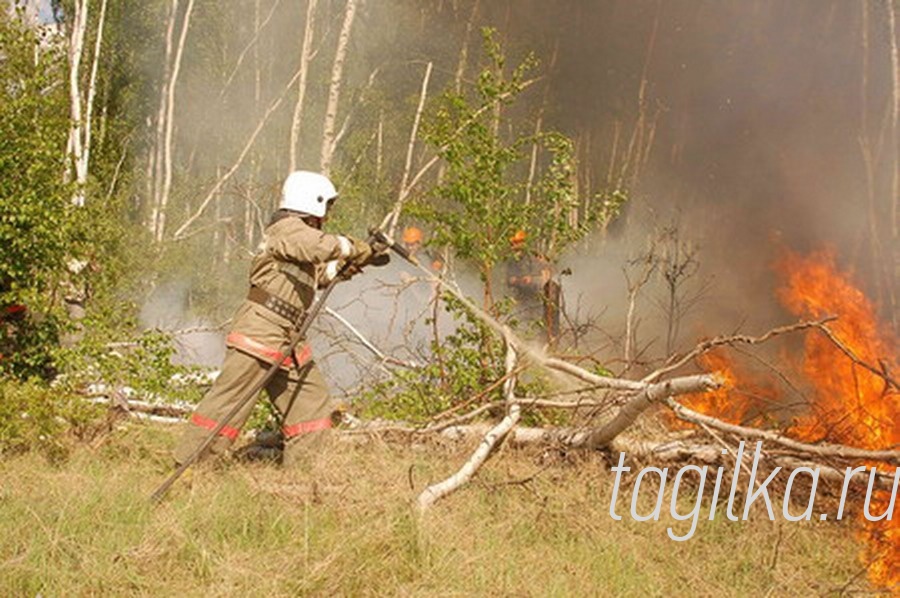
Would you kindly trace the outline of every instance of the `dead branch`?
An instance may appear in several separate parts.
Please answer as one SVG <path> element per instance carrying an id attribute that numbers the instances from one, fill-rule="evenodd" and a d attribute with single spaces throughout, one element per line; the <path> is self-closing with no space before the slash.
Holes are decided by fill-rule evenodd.
<path id="1" fill-rule="evenodd" d="M 275 0 L 269 11 L 263 21 L 255 28 L 254 35 L 241 51 L 231 71 L 219 93 L 219 99 L 223 97 L 229 88 L 241 66 L 248 52 L 255 47 L 260 37 L 260 33 L 267 25 L 272 18 L 276 10 L 280 4 L 282 0 Z"/>
<path id="2" fill-rule="evenodd" d="M 349 330 L 352 335 L 367 349 L 375 355 L 381 363 L 395 365 L 409 369 L 417 369 L 423 366 L 415 362 L 406 362 L 388 355 L 383 352 L 369 340 L 355 327 L 344 317 L 326 305 L 324 312 L 331 316 Z"/>
<path id="3" fill-rule="evenodd" d="M 737 335 L 718 337 L 701 342 L 691 351 L 680 358 L 676 355 L 669 359 L 666 365 L 643 378 L 642 382 L 650 382 L 658 379 L 662 376 L 678 369 L 703 354 L 717 347 L 739 344 L 745 344 L 754 345 L 763 343 L 774 337 L 789 333 L 807 329 L 819 327 L 831 321 L 836 320 L 838 316 L 829 316 L 816 321 L 802 321 L 794 324 L 774 328 L 759 336 Z"/>
<path id="4" fill-rule="evenodd" d="M 519 405 L 515 404 L 510 404 L 507 414 L 500 423 L 493 427 L 484 437 L 478 448 L 458 472 L 441 482 L 429 486 L 418 496 L 417 505 L 420 512 L 424 512 L 438 500 L 450 494 L 469 481 L 493 453 L 519 421 L 521 413 Z M 517 358 L 515 349 L 511 344 L 507 344 L 506 369 L 508 373 L 516 368 Z M 508 401 L 513 401 L 516 380 L 515 376 L 510 376 L 504 384 L 504 393 Z"/>
<path id="5" fill-rule="evenodd" d="M 433 62 L 428 62 L 422 82 L 419 100 L 410 134 L 403 174 L 400 185 L 400 190 L 397 202 L 392 213 L 392 218 L 388 230 L 388 235 L 393 237 L 396 231 L 397 222 L 400 215 L 405 197 L 413 159 L 413 155 L 416 143 L 418 130 L 428 91 L 428 87 L 433 67 Z"/>
<path id="6" fill-rule="evenodd" d="M 806 455 L 857 460 L 881 461 L 900 465 L 900 450 L 868 450 L 833 444 L 810 444 L 790 439 L 777 432 L 748 427 L 727 423 L 713 417 L 696 412 L 669 398 L 664 402 L 675 414 L 680 419 L 697 424 L 704 424 L 712 428 L 743 438 L 755 438 L 767 440 Z"/>
<path id="7" fill-rule="evenodd" d="M 895 390 L 900 390 L 897 381 L 893 379 L 885 366 L 883 370 L 878 369 L 862 360 L 848 347 L 841 341 L 831 329 L 826 326 L 824 322 L 822 323 L 817 323 L 816 328 L 822 332 L 831 342 L 853 362 L 881 378 L 890 386 L 893 386 Z"/>
<path id="8" fill-rule="evenodd" d="M 453 141 L 469 126 L 488 110 L 494 107 L 494 103 L 501 103 L 515 93 L 511 91 L 499 95 L 498 97 L 480 107 L 450 135 L 450 141 L 438 149 L 436 155 L 423 165 L 413 177 L 405 189 L 401 189 L 397 204 L 402 207 L 403 203 L 418 183 L 440 160 L 440 154 L 449 147 L 449 143 Z M 387 214 L 380 224 L 379 229 L 384 230 L 390 222 L 399 217 L 399 212 L 396 217 L 393 212 L 397 209 L 396 205 L 394 210 Z M 524 82 L 519 87 L 520 92 L 541 79 L 537 77 Z M 430 276 L 434 275 L 423 269 Z"/>
<path id="9" fill-rule="evenodd" d="M 271 116 L 278 108 L 286 96 L 303 72 L 302 68 L 297 70 L 282 92 L 269 107 L 248 139 L 238 157 L 229 169 L 216 182 L 204 198 L 197 209 L 175 232 L 173 236 L 174 240 L 181 240 L 185 238 L 185 232 L 200 217 L 228 180 L 237 172 L 259 135 Z"/>

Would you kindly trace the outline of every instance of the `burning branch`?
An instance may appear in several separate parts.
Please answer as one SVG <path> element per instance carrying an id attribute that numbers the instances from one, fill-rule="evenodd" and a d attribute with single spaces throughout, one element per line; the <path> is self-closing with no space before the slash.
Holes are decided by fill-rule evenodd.
<path id="1" fill-rule="evenodd" d="M 676 370 L 702 355 L 717 347 L 726 346 L 732 346 L 736 344 L 743 344 L 754 345 L 763 343 L 775 337 L 789 333 L 812 328 L 818 328 L 829 322 L 836 320 L 838 316 L 829 316 L 816 321 L 802 321 L 795 324 L 773 328 L 760 336 L 735 335 L 723 337 L 716 337 L 700 343 L 692 351 L 681 357 L 673 356 L 665 366 L 653 372 L 642 380 L 648 382 L 656 380 L 661 376 Z"/>
<path id="2" fill-rule="evenodd" d="M 817 456 L 856 460 L 881 461 L 900 465 L 900 450 L 865 450 L 842 445 L 830 444 L 809 444 L 791 439 L 777 432 L 727 423 L 716 418 L 696 412 L 678 403 L 673 398 L 665 399 L 665 404 L 673 411 L 678 418 L 692 423 L 705 425 L 718 430 L 729 433 L 742 438 L 757 438 L 773 442 L 787 448 L 804 454 Z"/>
<path id="3" fill-rule="evenodd" d="M 882 369 L 878 369 L 862 360 L 844 343 L 838 338 L 832 330 L 825 325 L 825 321 L 821 321 L 814 326 L 819 330 L 842 352 L 853 362 L 881 378 L 887 383 L 889 387 L 891 386 L 896 390 L 900 390 L 900 386 L 891 376 L 886 365 L 882 362 Z"/>

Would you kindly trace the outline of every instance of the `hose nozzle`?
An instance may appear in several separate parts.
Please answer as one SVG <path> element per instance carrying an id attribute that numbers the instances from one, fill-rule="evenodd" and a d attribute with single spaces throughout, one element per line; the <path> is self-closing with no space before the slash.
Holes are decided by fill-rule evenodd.
<path id="1" fill-rule="evenodd" d="M 419 262 L 415 256 L 411 254 L 407 248 L 401 244 L 397 243 L 394 239 L 382 231 L 377 229 L 370 229 L 370 236 L 374 239 L 375 243 L 382 244 L 387 248 L 395 252 L 405 260 L 414 265 L 419 266 Z"/>

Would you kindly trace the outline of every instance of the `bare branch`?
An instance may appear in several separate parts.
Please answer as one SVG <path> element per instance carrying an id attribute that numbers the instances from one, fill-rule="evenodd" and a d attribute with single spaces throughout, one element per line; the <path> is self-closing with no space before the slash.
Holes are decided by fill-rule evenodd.
<path id="1" fill-rule="evenodd" d="M 280 106 L 286 96 L 301 75 L 303 69 L 298 69 L 275 101 L 269 107 L 253 132 L 248 139 L 243 149 L 234 163 L 216 182 L 204 198 L 197 210 L 176 230 L 173 236 L 173 240 L 182 240 L 188 228 L 201 216 L 223 186 L 238 170 L 264 127 L 272 115 Z"/>
<path id="2" fill-rule="evenodd" d="M 736 335 L 721 337 L 717 337 L 699 343 L 692 351 L 681 357 L 673 356 L 665 366 L 651 373 L 641 380 L 644 382 L 651 382 L 666 374 L 673 372 L 699 356 L 717 347 L 738 344 L 745 344 L 754 345 L 762 343 L 776 336 L 801 330 L 818 327 L 837 318 L 837 316 L 831 316 L 815 321 L 802 321 L 795 324 L 774 328 L 759 336 Z"/>
<path id="3" fill-rule="evenodd" d="M 419 100 L 410 134 L 404 168 L 400 185 L 400 190 L 397 202 L 391 214 L 392 218 L 388 230 L 388 235 L 393 237 L 396 231 L 397 222 L 402 209 L 403 201 L 406 195 L 406 190 L 410 174 L 419 125 L 427 96 L 428 86 L 433 66 L 433 62 L 428 62 L 422 82 Z"/>
<path id="4" fill-rule="evenodd" d="M 670 398 L 665 400 L 665 404 L 672 409 L 676 416 L 685 421 L 698 424 L 702 423 L 712 428 L 744 438 L 757 438 L 771 441 L 787 448 L 811 455 L 848 459 L 882 461 L 896 464 L 900 464 L 900 450 L 868 450 L 833 444 L 820 444 L 814 445 L 790 439 L 777 432 L 730 424 L 713 417 L 696 412 L 684 406 Z"/>
<path id="5" fill-rule="evenodd" d="M 345 318 L 340 314 L 326 305 L 324 311 L 335 319 L 351 332 L 351 333 L 363 346 L 374 354 L 380 362 L 399 366 L 410 369 L 414 369 L 422 367 L 420 364 L 413 362 L 412 363 L 403 361 L 390 356 L 383 352 L 370 341 L 355 327 Z"/>
<path id="6" fill-rule="evenodd" d="M 245 58 L 247 53 L 254 48 L 260 38 L 260 34 L 270 21 L 282 0 L 275 0 L 268 13 L 261 24 L 256 29 L 252 38 L 240 53 L 234 65 L 219 94 L 220 99 L 224 96 L 233 81 Z M 313 5 L 316 0 L 312 0 Z"/>
<path id="7" fill-rule="evenodd" d="M 492 428 L 484 437 L 478 448 L 458 472 L 441 482 L 428 487 L 418 496 L 417 503 L 420 512 L 424 512 L 435 502 L 453 492 L 469 481 L 493 453 L 519 421 L 521 413 L 519 405 L 512 403 L 514 399 L 515 377 L 509 377 L 504 384 L 504 392 L 507 400 L 510 404 L 508 412 L 501 422 Z M 512 344 L 507 344 L 506 368 L 507 372 L 513 371 L 516 366 L 517 357 L 516 352 Z"/>
<path id="8" fill-rule="evenodd" d="M 440 153 L 448 148 L 448 143 L 438 148 L 436 155 L 423 165 L 405 188 L 401 189 L 395 209 L 400 206 L 402 210 L 402 204 L 407 198 L 418 183 L 440 160 Z M 451 134 L 450 139 L 452 141 L 481 116 L 485 112 L 493 108 L 495 104 L 499 103 L 510 97 L 514 92 L 510 91 L 500 95 L 496 98 L 482 106 L 477 110 Z M 386 215 L 379 228 L 383 230 L 388 226 L 388 224 L 397 218 L 393 211 Z M 536 78 L 523 82 L 519 87 L 519 91 L 523 90 L 540 80 L 540 78 Z"/>

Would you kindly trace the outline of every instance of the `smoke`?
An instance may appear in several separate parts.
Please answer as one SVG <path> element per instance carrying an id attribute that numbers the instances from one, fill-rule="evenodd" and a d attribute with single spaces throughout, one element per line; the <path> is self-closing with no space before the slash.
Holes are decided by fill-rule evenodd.
<path id="1" fill-rule="evenodd" d="M 154 290 L 141 307 L 139 318 L 141 326 L 145 329 L 155 329 L 174 332 L 174 346 L 177 351 L 174 362 L 181 365 L 192 365 L 211 368 L 218 367 L 224 358 L 224 335 L 212 321 L 197 317 L 190 308 L 190 283 L 182 280 L 163 284 Z"/>
<path id="2" fill-rule="evenodd" d="M 544 108 L 546 125 L 571 135 L 584 149 L 579 161 L 596 190 L 605 185 L 614 145 L 621 160 L 641 111 L 654 124 L 650 149 L 622 217 L 605 233 L 573 246 L 559 266 L 572 268 L 562 285 L 570 315 L 597 318 L 606 335 L 593 339 L 612 355 L 621 355 L 629 292 L 623 270 L 637 277 L 641 268 L 629 264 L 653 247 L 659 255 L 677 245 L 690 252 L 697 267 L 680 289 L 686 310 L 681 316 L 675 348 L 690 346 L 700 336 L 737 331 L 754 332 L 791 319 L 775 302 L 773 263 L 784 246 L 804 251 L 827 245 L 836 248 L 843 266 L 855 270 L 870 291 L 875 286 L 866 223 L 865 171 L 859 144 L 865 112 L 872 130 L 880 123 L 891 83 L 884 27 L 878 7 L 872 7 L 868 87 L 862 94 L 861 5 L 820 0 L 698 2 L 694 0 L 564 1 L 512 0 L 479 4 L 475 25 L 498 27 L 511 64 L 530 50 L 543 60 L 545 79 L 522 97 L 533 109 Z M 248 2 L 239 11 L 199 2 L 179 91 L 177 144 L 199 191 L 234 162 L 250 133 L 292 75 L 299 60 L 304 3 L 282 3 L 251 46 L 256 24 L 266 19 L 270 4 Z M 400 117 L 390 110 L 416 96 L 421 78 L 412 61 L 436 60 L 434 90 L 453 82 L 470 8 L 466 2 L 443 3 L 431 10 L 403 0 L 367 4 L 352 38 L 342 116 L 348 116 L 344 178 L 353 163 L 367 173 L 374 167 L 371 117 L 358 106 L 374 70 L 379 69 L 367 94 L 381 101 L 385 147 L 405 147 L 413 107 Z M 430 289 L 418 282 L 397 296 L 404 268 L 397 264 L 342 285 L 331 305 L 381 347 L 413 357 L 431 338 L 421 323 L 404 332 L 403 323 L 426 309 Z M 240 172 L 241 189 L 223 194 L 218 205 L 233 238 L 247 228 L 246 197 L 253 197 L 252 219 L 266 218 L 287 168 L 287 142 L 294 92 L 267 126 Z M 318 57 L 311 69 L 302 130 L 301 166 L 314 168 L 317 159 L 331 57 L 340 18 L 340 3 L 333 4 L 330 17 L 319 20 Z M 664 355 L 668 328 L 666 283 L 657 272 L 637 296 L 639 336 L 656 356 Z M 372 367 L 364 349 L 322 342 L 316 351 L 346 371 L 346 348 L 360 354 L 353 367 Z M 391 188 L 404 159 L 396 153 L 384 155 L 386 174 L 371 187 Z M 245 62 L 222 97 L 221 72 L 230 73 L 236 56 L 247 48 Z M 215 70 L 209 67 L 209 54 L 224 57 Z M 476 51 L 471 51 L 466 77 L 472 77 Z M 260 237 L 250 224 L 249 247 Z M 463 275 L 473 295 L 478 283 Z M 324 316 L 322 326 L 341 327 Z M 358 234 L 365 222 L 347 227 Z"/>

